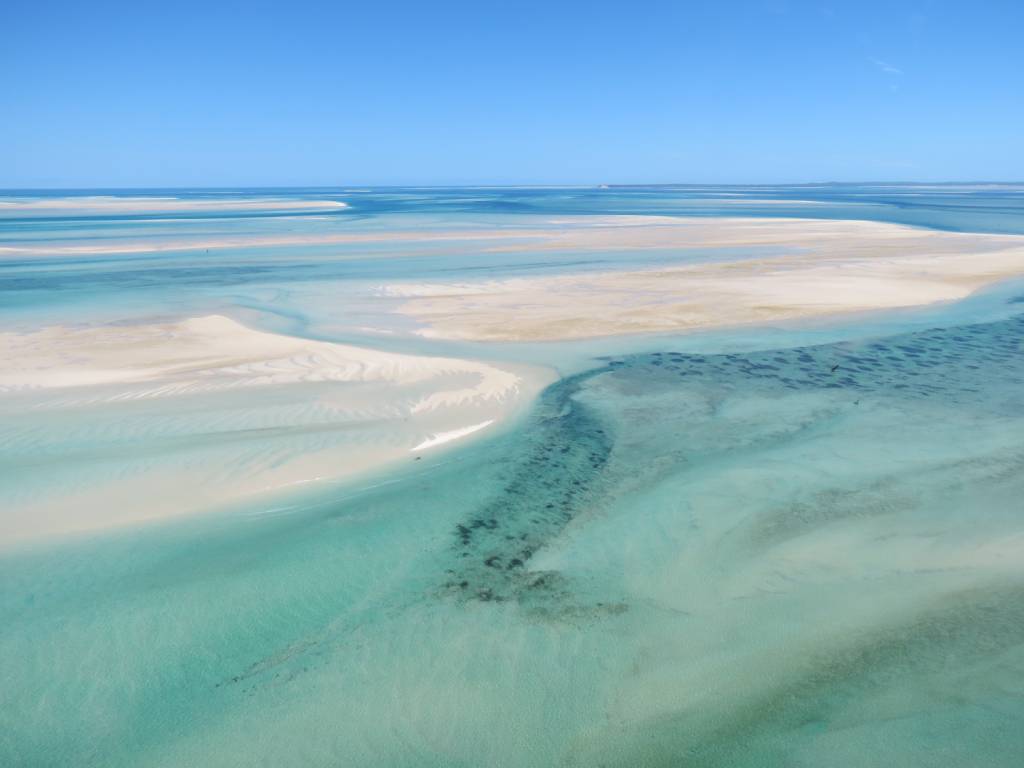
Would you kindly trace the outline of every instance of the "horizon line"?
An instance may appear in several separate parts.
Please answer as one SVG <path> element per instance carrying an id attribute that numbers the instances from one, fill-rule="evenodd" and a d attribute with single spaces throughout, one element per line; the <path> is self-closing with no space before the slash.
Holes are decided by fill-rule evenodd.
<path id="1" fill-rule="evenodd" d="M 497 184 L 450 183 L 444 184 L 321 184 L 219 185 L 199 186 L 189 185 L 77 186 L 34 186 L 0 187 L 0 194 L 14 192 L 149 191 L 193 190 L 202 191 L 295 190 L 333 190 L 359 188 L 369 190 L 402 189 L 603 189 L 743 187 L 747 188 L 792 187 L 883 186 L 942 186 L 973 185 L 996 186 L 1024 186 L 1024 180 L 965 179 L 936 181 L 889 180 L 787 182 L 735 182 L 721 183 L 699 182 L 682 182 L 576 183 L 519 183 Z"/>

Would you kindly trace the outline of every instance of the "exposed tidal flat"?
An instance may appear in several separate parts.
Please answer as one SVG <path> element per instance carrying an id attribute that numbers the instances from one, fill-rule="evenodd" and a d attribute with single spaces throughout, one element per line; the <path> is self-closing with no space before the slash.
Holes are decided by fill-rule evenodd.
<path id="1" fill-rule="evenodd" d="M 79 462 L 67 498 L 85 485 L 99 438 L 116 457 L 153 450 L 152 463 L 101 480 L 107 490 L 162 468 L 168 454 L 243 476 L 263 470 L 257 461 L 234 466 L 240 446 L 253 451 L 278 436 L 250 429 L 275 398 L 307 398 L 375 398 L 348 374 L 370 349 L 420 371 L 410 358 L 444 357 L 458 393 L 487 381 L 474 366 L 524 372 L 526 364 L 561 371 L 505 429 L 488 428 L 451 440 L 445 452 L 409 452 L 430 436 L 504 416 L 480 411 L 412 433 L 394 429 L 386 413 L 366 408 L 365 437 L 391 434 L 404 455 L 377 472 L 263 503 L 256 497 L 210 513 L 69 537 L 39 536 L 4 549 L 0 563 L 0 762 L 12 765 L 763 766 L 1016 765 L 1024 751 L 1024 528 L 1020 516 L 1024 476 L 1024 292 L 1010 287 L 932 308 L 771 328 L 725 328 L 712 334 L 483 347 L 423 338 L 376 286 L 452 272 L 454 285 L 472 279 L 473 249 L 460 253 L 409 257 L 390 275 L 353 261 L 358 277 L 288 281 L 285 254 L 246 254 L 264 276 L 210 263 L 201 277 L 175 261 L 146 263 L 179 286 L 175 299 L 155 276 L 108 264 L 10 268 L 38 296 L 5 312 L 10 331 L 33 349 L 32 387 L 4 397 L 64 398 L 63 413 L 22 407 L 18 431 L 5 427 L 4 483 L 34 499 L 44 473 Z M 194 454 L 197 429 L 169 445 L 157 430 L 127 439 L 118 402 L 159 408 L 166 423 L 217 424 L 223 451 Z M 184 368 L 158 339 L 195 321 L 152 319 L 153 306 L 169 317 L 218 317 L 198 337 L 215 350 L 197 369 L 192 348 Z M 83 385 L 38 387 L 44 371 L 108 376 L 87 386 L 164 394 L 110 402 L 67 402 Z M 587 253 L 571 249 L 535 266 L 513 255 L 490 265 L 484 279 L 509 280 L 514 272 L 578 274 Z M 113 314 L 150 349 L 116 359 L 135 362 L 131 377 L 111 364 L 112 347 L 91 337 L 110 334 Z M 35 335 L 81 317 L 77 352 L 53 365 L 54 344 Z M 270 368 L 242 368 L 219 345 L 225 331 L 253 342 Z M 311 445 L 294 441 L 294 412 L 284 409 L 275 459 L 301 462 Z M 147 496 L 147 479 L 130 494 L 141 507 L 175 498 L 169 485 Z M 406 404 L 432 396 L 423 383 L 404 381 Z M 95 497 L 78 511 L 85 518 L 110 514 Z M 339 262 L 302 252 L 323 273 Z M 327 359 L 335 376 L 310 382 Z M 383 375 L 364 388 L 393 388 Z M 641 204 L 627 195 L 606 208 Z M 358 199 L 338 215 L 360 215 Z"/>
<path id="2" fill-rule="evenodd" d="M 34 332 L 0 332 L 0 353 L 7 363 L 0 379 L 5 424 L 3 450 L 10 471 L 0 478 L 7 500 L 0 530 L 5 542 L 185 514 L 249 498 L 262 499 L 297 485 L 350 478 L 477 431 L 522 409 L 533 393 L 552 377 L 541 369 L 420 355 L 406 355 L 257 331 L 224 316 L 212 315 L 183 321 L 76 328 L 53 326 Z"/>

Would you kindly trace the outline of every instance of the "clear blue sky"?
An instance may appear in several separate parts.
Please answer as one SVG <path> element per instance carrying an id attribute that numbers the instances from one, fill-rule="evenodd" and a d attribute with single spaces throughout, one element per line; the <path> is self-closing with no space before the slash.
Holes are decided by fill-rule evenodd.
<path id="1" fill-rule="evenodd" d="M 698 2 L 580 1 L 265 2 L 2 0 L 0 4 L 0 187 L 191 186 L 510 183 L 787 182 L 835 180 L 1023 180 L 1024 176 L 1024 6 L 1021 0 L 876 0 Z"/>

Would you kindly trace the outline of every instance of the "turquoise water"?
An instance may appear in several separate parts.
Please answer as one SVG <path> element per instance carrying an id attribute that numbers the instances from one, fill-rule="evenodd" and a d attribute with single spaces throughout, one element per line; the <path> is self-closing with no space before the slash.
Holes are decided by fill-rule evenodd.
<path id="1" fill-rule="evenodd" d="M 456 227 L 464 231 L 525 230 L 556 217 L 618 215 L 806 217 L 881 221 L 958 231 L 1024 233 L 1024 185 L 819 185 L 752 187 L 668 187 L 457 189 L 310 189 L 285 191 L 290 200 L 344 201 L 349 208 L 303 211 L 96 213 L 38 210 L 0 210 L 0 246 L 38 248 L 143 242 L 217 241 L 241 236 L 262 237 L 365 235 L 387 231 L 427 233 Z M 732 249 L 694 249 L 671 252 L 609 252 L 537 251 L 514 241 L 499 253 L 486 250 L 494 241 L 435 242 L 412 239 L 398 247 L 371 242 L 226 248 L 145 253 L 98 253 L 48 256 L 43 264 L 34 256 L 6 256 L 0 260 L 0 324 L 37 323 L 44 319 L 123 319 L 126 315 L 149 312 L 154 305 L 179 313 L 249 305 L 265 317 L 271 313 L 292 320 L 291 329 L 328 337 L 357 337 L 361 306 L 346 307 L 342 324 L 334 311 L 309 312 L 310 296 L 320 303 L 328 285 L 332 299 L 393 279 L 483 279 L 750 256 Z M 173 196 L 192 202 L 281 197 L 281 190 L 135 190 L 117 193 L 145 199 Z M 8 190 L 0 198 L 44 200 L 110 195 L 111 191 L 31 193 Z"/>
<path id="2" fill-rule="evenodd" d="M 548 388 L 516 429 L 369 481 L 299 497 L 288 511 L 249 506 L 197 518 L 9 549 L 0 558 L 0 764 L 16 766 L 952 766 L 1017 766 L 1024 748 L 1024 405 L 1024 289 L 1010 284 L 956 305 L 820 326 L 516 348 L 509 356 L 559 362 L 570 375 Z M 126 275 L 122 256 L 3 267 L 3 320 L 15 327 L 80 312 L 97 317 L 245 305 L 259 323 L 334 338 L 359 339 L 354 322 L 309 300 L 321 279 L 340 287 L 342 258 L 323 251 L 301 290 L 284 285 L 289 253 L 246 250 L 197 275 L 186 266 L 197 254 L 161 254 Z M 465 213 L 431 207 L 466 205 L 489 226 L 504 223 L 499 206 L 570 207 L 606 191 L 473 192 L 443 192 L 376 192 L 387 212 L 346 210 L 375 226 L 423 227 L 407 215 L 466 223 Z M 925 201 L 892 208 L 892 220 L 953 209 L 945 226 L 1020 231 L 1019 189 L 907 193 Z M 398 265 L 352 247 L 360 282 L 447 267 L 464 276 L 474 265 L 472 243 Z M 671 204 L 694 206 L 721 188 L 702 192 L 612 191 L 608 211 L 659 212 Z M 828 204 L 834 216 L 876 188 L 841 188 Z M 268 273 L 232 273 L 231 259 L 273 262 Z M 486 268 L 506 275 L 537 255 L 523 252 Z M 259 226 L 239 216 L 224 223 L 237 231 Z M 74 222 L 75 239 L 95 222 Z M 5 234 L 30 224 L 4 222 Z M 59 429 L 38 440 L 60 442 Z"/>

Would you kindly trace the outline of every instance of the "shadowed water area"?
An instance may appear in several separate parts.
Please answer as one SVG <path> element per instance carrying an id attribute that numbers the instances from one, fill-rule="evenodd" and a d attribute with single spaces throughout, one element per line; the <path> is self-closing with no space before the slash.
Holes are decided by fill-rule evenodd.
<path id="1" fill-rule="evenodd" d="M 1009 319 L 830 344 L 735 354 L 658 353 L 607 357 L 546 389 L 522 425 L 467 450 L 422 460 L 381 483 L 302 499 L 286 511 L 247 510 L 10 553 L 0 561 L 0 657 L 5 660 L 0 712 L 0 762 L 5 765 L 698 766 L 1011 766 L 1024 750 L 1024 518 L 1024 315 Z"/>

